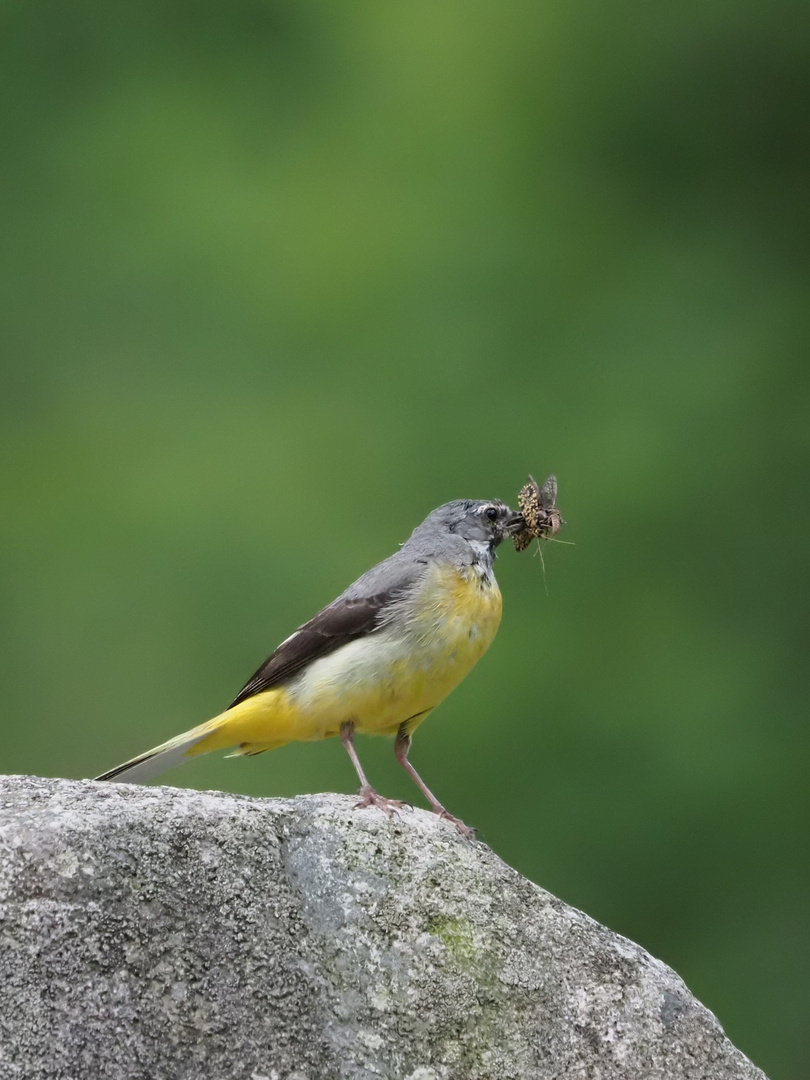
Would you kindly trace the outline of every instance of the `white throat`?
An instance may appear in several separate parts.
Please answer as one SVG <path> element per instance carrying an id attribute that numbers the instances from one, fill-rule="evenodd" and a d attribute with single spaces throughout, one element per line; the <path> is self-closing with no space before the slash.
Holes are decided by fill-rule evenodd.
<path id="1" fill-rule="evenodd" d="M 493 569 L 494 552 L 489 542 L 478 540 L 469 540 L 468 542 L 474 553 L 474 566 L 479 572 L 482 578 L 490 581 L 493 577 Z"/>

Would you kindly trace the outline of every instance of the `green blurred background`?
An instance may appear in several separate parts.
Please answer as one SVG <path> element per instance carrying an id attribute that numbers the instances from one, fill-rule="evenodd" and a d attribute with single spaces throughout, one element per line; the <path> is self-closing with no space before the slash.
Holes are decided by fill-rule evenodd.
<path id="1" fill-rule="evenodd" d="M 558 472 L 567 546 L 546 545 L 547 593 L 539 559 L 501 549 L 505 620 L 487 659 L 417 734 L 412 760 L 441 797 L 515 868 L 674 965 L 742 1049 L 775 1078 L 804 1078 L 810 1049 L 808 900 L 808 485 L 810 466 L 808 217 L 810 7 L 786 2 L 582 3 L 344 3 L 178 0 L 115 5 L 5 0 L 0 11 L 2 262 L 2 644 L 5 772 L 90 776 L 218 712 L 275 645 L 373 562 L 389 554 L 434 505 L 456 497 L 514 498 L 527 473 Z M 355 775 L 338 741 L 241 761 L 206 758 L 168 775 L 167 782 L 264 795 L 355 789 Z M 361 757 L 382 792 L 415 799 L 386 742 L 361 741 Z"/>

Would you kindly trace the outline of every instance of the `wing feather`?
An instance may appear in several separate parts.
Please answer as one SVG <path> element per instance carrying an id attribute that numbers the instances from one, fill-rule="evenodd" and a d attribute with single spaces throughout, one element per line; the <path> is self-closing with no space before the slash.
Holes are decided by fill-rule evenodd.
<path id="1" fill-rule="evenodd" d="M 397 594 L 398 590 L 363 596 L 341 596 L 285 640 L 251 677 L 228 707 L 230 708 L 261 692 L 279 686 L 317 659 L 333 652 L 345 644 L 377 629 L 385 611 Z"/>

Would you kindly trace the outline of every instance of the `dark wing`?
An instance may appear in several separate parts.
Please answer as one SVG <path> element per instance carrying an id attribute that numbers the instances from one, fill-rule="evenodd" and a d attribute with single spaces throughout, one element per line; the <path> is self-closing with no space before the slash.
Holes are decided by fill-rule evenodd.
<path id="1" fill-rule="evenodd" d="M 228 707 L 228 709 L 257 694 L 280 685 L 315 660 L 333 652 L 345 644 L 369 633 L 380 625 L 380 616 L 389 605 L 396 594 L 390 591 L 376 595 L 353 597 L 341 597 L 325 608 L 282 643 L 248 681 Z"/>

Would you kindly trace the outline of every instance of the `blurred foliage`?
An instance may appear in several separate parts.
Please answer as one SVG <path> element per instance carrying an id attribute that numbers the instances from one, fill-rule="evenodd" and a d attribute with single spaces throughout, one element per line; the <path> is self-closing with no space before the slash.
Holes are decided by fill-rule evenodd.
<path id="1" fill-rule="evenodd" d="M 733 1040 L 775 1077 L 799 1080 L 808 1060 L 808 506 L 810 443 L 808 328 L 809 7 L 788 2 L 614 3 L 404 4 L 183 0 L 115 5 L 8 0 L 0 8 L 2 190 L 2 517 L 0 527 L 5 770 L 55 775 L 89 776 L 218 712 L 275 644 L 405 536 L 435 504 L 457 497 L 514 497 L 528 472 L 557 471 L 568 542 L 546 547 L 547 593 L 539 560 L 503 550 L 504 624 L 489 656 L 419 732 L 412 759 L 441 797 L 521 872 L 662 956 L 719 1016 Z M 204 758 L 166 781 L 264 795 L 355 788 L 355 775 L 335 740 L 241 762 Z M 385 793 L 416 798 L 384 741 L 359 746 L 371 776 Z"/>

